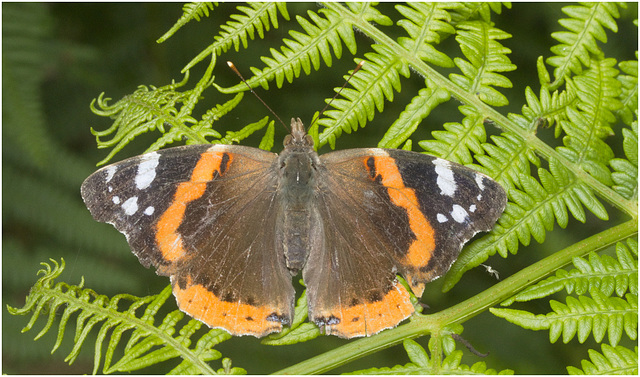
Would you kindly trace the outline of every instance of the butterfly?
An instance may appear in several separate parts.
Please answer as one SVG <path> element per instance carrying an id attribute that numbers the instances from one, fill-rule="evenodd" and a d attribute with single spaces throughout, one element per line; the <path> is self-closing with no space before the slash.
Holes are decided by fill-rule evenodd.
<path id="1" fill-rule="evenodd" d="M 326 333 L 348 338 L 371 335 L 395 326 L 414 312 L 409 291 L 396 276 L 401 275 L 413 293 L 420 298 L 428 282 L 446 273 L 466 242 L 478 232 L 490 230 L 504 210 L 507 199 L 504 189 L 491 178 L 459 164 L 428 155 L 404 150 L 373 148 L 350 149 L 317 155 L 300 119 L 291 119 L 291 133 L 284 139 L 284 150 L 279 154 L 239 145 L 194 145 L 170 148 L 137 156 L 102 168 L 86 179 L 81 188 L 82 197 L 95 220 L 112 224 L 125 235 L 131 249 L 145 267 L 155 266 L 157 274 L 170 277 L 177 304 L 181 310 L 211 327 L 224 329 L 233 335 L 252 335 L 258 337 L 280 331 L 293 320 L 295 296 L 292 278 L 301 272 L 306 286 L 309 319 Z"/>

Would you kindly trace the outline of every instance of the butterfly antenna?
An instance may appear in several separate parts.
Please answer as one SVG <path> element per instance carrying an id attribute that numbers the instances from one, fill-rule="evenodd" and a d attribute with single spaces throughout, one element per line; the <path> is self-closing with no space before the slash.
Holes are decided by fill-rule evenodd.
<path id="1" fill-rule="evenodd" d="M 247 82 L 239 71 L 231 61 L 227 61 L 227 65 L 238 75 L 241 80 L 249 89 L 252 94 L 259 100 L 286 129 L 289 130 L 289 128 L 281 119 L 267 104 L 253 89 Z"/>
<path id="2" fill-rule="evenodd" d="M 363 59 L 361 62 L 357 64 L 357 65 L 351 74 L 347 79 L 342 86 L 320 112 L 310 125 L 309 128 L 321 117 L 324 112 L 339 95 L 358 70 L 366 63 Z"/>

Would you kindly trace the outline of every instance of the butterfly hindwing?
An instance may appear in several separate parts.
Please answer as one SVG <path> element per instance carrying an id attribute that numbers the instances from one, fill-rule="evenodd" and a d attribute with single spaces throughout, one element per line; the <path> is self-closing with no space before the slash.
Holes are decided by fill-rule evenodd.
<path id="1" fill-rule="evenodd" d="M 295 294 L 282 252 L 274 243 L 278 209 L 275 200 L 277 180 L 270 172 L 276 158 L 275 154 L 248 147 L 199 145 L 173 148 L 132 158 L 99 170 L 87 179 L 82 187 L 82 196 L 95 219 L 112 224 L 126 236 L 131 248 L 144 266 L 155 265 L 159 274 L 171 277 L 179 308 L 212 327 L 221 327 L 233 334 L 262 336 L 280 329 L 292 320 Z"/>

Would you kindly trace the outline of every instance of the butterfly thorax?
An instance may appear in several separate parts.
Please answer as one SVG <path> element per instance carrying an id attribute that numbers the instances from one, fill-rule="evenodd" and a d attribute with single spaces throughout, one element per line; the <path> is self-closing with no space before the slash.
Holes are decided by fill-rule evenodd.
<path id="1" fill-rule="evenodd" d="M 279 198 L 279 203 L 281 207 L 280 216 L 276 226 L 282 226 L 283 234 L 283 239 L 275 242 L 282 242 L 287 263 L 287 266 L 294 276 L 305 266 L 309 251 L 309 243 L 312 237 L 311 232 L 314 217 L 313 208 L 315 208 L 313 201 L 316 184 L 317 169 L 320 165 L 319 157 L 313 149 L 313 141 L 306 133 L 300 119 L 292 119 L 292 130 L 285 140 L 285 150 L 278 156 L 279 176 L 278 186 Z"/>

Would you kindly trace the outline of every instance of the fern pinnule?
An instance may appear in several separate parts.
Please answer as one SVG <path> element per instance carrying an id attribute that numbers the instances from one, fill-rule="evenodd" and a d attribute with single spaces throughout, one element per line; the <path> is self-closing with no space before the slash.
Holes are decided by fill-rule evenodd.
<path id="1" fill-rule="evenodd" d="M 410 38 L 402 37 L 397 40 L 399 44 L 422 60 L 443 67 L 453 67 L 453 61 L 445 54 L 437 50 L 433 45 L 439 44 L 442 38 L 455 33 L 455 29 L 451 24 L 451 16 L 448 10 L 458 5 L 451 3 L 424 3 L 416 2 L 405 5 L 395 5 L 398 12 L 407 18 L 397 21 L 398 26 L 404 28 Z"/>
<path id="2" fill-rule="evenodd" d="M 424 118 L 426 118 L 434 108 L 450 99 L 450 95 L 446 90 L 439 88 L 433 90 L 428 87 L 420 89 L 418 93 L 405 108 L 405 109 L 388 129 L 384 136 L 378 144 L 379 148 L 397 148 L 409 138 L 416 130 Z M 471 162 L 470 158 L 465 161 Z M 462 144 L 466 144 L 466 141 Z"/>
<path id="3" fill-rule="evenodd" d="M 550 35 L 561 43 L 550 48 L 555 55 L 547 58 L 547 64 L 556 67 L 554 71 L 555 80 L 551 87 L 555 89 L 568 77 L 572 74 L 581 74 L 583 67 L 590 67 L 591 56 L 599 56 L 603 54 L 597 43 L 599 41 L 606 43 L 607 37 L 604 27 L 616 33 L 618 29 L 615 19 L 619 17 L 618 4 L 614 3 L 594 3 L 590 4 L 572 5 L 563 7 L 562 11 L 572 18 L 559 19 L 559 23 L 570 31 L 558 31 Z"/>
<path id="4" fill-rule="evenodd" d="M 276 2 L 268 2 L 264 3 L 247 3 L 247 6 L 239 6 L 236 8 L 240 13 L 234 14 L 230 16 L 230 20 L 226 23 L 220 26 L 221 31 L 213 38 L 215 41 L 196 56 L 182 69 L 183 74 L 198 63 L 212 55 L 220 55 L 225 52 L 233 45 L 235 50 L 239 52 L 241 43 L 243 48 L 247 49 L 249 39 L 254 40 L 256 31 L 261 40 L 265 35 L 265 31 L 269 31 L 271 26 L 278 29 L 278 13 L 286 20 L 289 20 L 289 16 L 286 3 Z"/>
<path id="5" fill-rule="evenodd" d="M 467 60 L 455 57 L 454 61 L 463 75 L 453 73 L 449 76 L 451 81 L 489 105 L 498 106 L 504 106 L 509 103 L 507 98 L 493 87 L 499 87 L 508 88 L 512 87 L 511 81 L 498 72 L 507 72 L 517 69 L 507 56 L 512 51 L 502 45 L 497 41 L 510 38 L 511 35 L 499 29 L 492 27 L 487 23 L 479 21 L 470 21 L 457 24 L 456 40 Z"/>
<path id="6" fill-rule="evenodd" d="M 209 17 L 209 11 L 214 9 L 214 4 L 211 2 L 193 2 L 184 4 L 182 8 L 183 14 L 173 26 L 173 27 L 157 40 L 158 44 L 163 42 L 172 36 L 182 27 L 192 20 L 200 21 L 200 18 L 205 17 Z"/>
<path id="7" fill-rule="evenodd" d="M 623 148 L 625 153 L 626 159 L 620 158 L 614 158 L 608 162 L 613 170 L 611 176 L 613 183 L 613 189 L 625 198 L 637 202 L 638 196 L 638 136 L 637 121 L 633 121 L 630 128 L 622 128 L 623 142 Z"/>
<path id="8" fill-rule="evenodd" d="M 582 258 L 577 257 L 573 259 L 573 264 L 576 268 L 569 271 L 562 269 L 558 270 L 555 275 L 541 281 L 534 285 L 527 288 L 500 304 L 506 307 L 516 301 L 521 302 L 542 298 L 563 290 L 568 294 L 584 295 L 593 287 L 598 288 L 603 295 L 610 296 L 615 293 L 618 297 L 622 297 L 628 292 L 635 295 L 639 294 L 637 281 L 638 273 L 637 259 L 633 258 L 635 254 L 637 258 L 637 244 L 635 240 L 627 239 L 628 248 L 624 243 L 616 243 L 616 253 L 617 259 L 607 255 L 600 255 L 590 252 L 588 261 Z"/>
<path id="9" fill-rule="evenodd" d="M 638 64 L 637 60 L 632 60 L 628 61 L 621 61 L 618 66 L 624 74 L 617 75 L 617 79 L 621 82 L 621 93 L 618 100 L 622 103 L 621 109 L 617 111 L 616 117 L 622 120 L 626 125 L 630 126 L 634 119 L 637 119 L 637 116 L 633 117 L 638 108 Z"/>
<path id="10" fill-rule="evenodd" d="M 601 345 L 602 353 L 592 350 L 588 351 L 590 360 L 582 360 L 581 364 L 582 370 L 572 366 L 567 367 L 568 373 L 572 375 L 615 375 L 619 374 L 624 375 L 638 375 L 638 349 L 637 345 L 633 351 L 622 346 L 613 347 L 605 343 Z"/>
<path id="11" fill-rule="evenodd" d="M 83 288 L 83 281 L 77 287 L 61 282 L 55 284 L 55 279 L 60 276 L 65 266 L 63 259 L 59 265 L 55 260 L 51 260 L 54 266 L 44 263 L 45 268 L 37 273 L 43 276 L 35 283 L 22 308 L 7 307 L 10 313 L 16 315 L 24 315 L 32 313 L 30 321 L 22 332 L 30 331 L 41 313 L 48 313 L 48 321 L 36 337 L 37 340 L 50 330 L 60 309 L 64 310 L 58 325 L 58 334 L 52 352 L 58 349 L 64 336 L 66 326 L 73 314 L 78 313 L 75 326 L 74 346 L 64 361 L 73 363 L 92 330 L 99 324 L 100 329 L 95 340 L 94 373 L 97 373 L 102 356 L 102 348 L 105 340 L 110 332 L 103 369 L 103 373 L 128 372 L 138 370 L 157 363 L 179 357 L 183 360 L 177 369 L 187 371 L 192 374 L 214 373 L 207 362 L 221 357 L 220 353 L 211 347 L 230 338 L 229 334 L 221 330 L 213 329 L 200 337 L 195 347 L 191 347 L 192 338 L 202 326 L 202 322 L 192 319 L 183 324 L 184 313 L 178 310 L 172 311 L 163 318 L 161 324 L 155 325 L 157 314 L 171 294 L 171 286 L 167 286 L 159 295 L 140 298 L 126 294 L 117 295 L 112 298 L 98 294 L 92 290 Z M 133 329 L 125 346 L 124 355 L 112 365 L 114 353 L 124 334 Z M 144 312 L 140 317 L 135 313 L 145 306 Z M 174 333 L 181 324 L 177 335 Z"/>
<path id="12" fill-rule="evenodd" d="M 631 340 L 637 339 L 637 296 L 628 293 L 624 299 L 617 297 L 608 297 L 604 295 L 596 288 L 591 288 L 590 293 L 591 297 L 582 295 L 577 298 L 570 296 L 566 298 L 566 304 L 555 300 L 550 301 L 552 313 L 537 315 L 522 310 L 495 308 L 490 309 L 493 314 L 519 326 L 533 330 L 549 330 L 550 341 L 554 343 L 562 336 L 563 343 L 568 343 L 577 335 L 579 343 L 584 343 L 591 332 L 596 342 L 601 342 L 607 332 L 609 343 L 615 346 L 621 339 L 623 330 Z"/>
<path id="13" fill-rule="evenodd" d="M 432 132 L 433 140 L 424 140 L 419 142 L 419 145 L 427 152 L 442 158 L 464 164 L 471 164 L 473 161 L 473 155 L 480 155 L 485 153 L 482 144 L 486 142 L 486 131 L 484 125 L 484 120 L 474 107 L 468 106 L 460 106 L 459 111 L 466 116 L 460 123 L 455 122 L 445 123 L 442 127 L 446 130 L 436 130 Z"/>
<path id="14" fill-rule="evenodd" d="M 387 374 L 467 374 L 513 374 L 513 371 L 508 369 L 500 371 L 488 368 L 485 362 L 478 362 L 470 366 L 462 363 L 463 352 L 460 350 L 454 350 L 445 357 L 440 364 L 435 361 L 423 347 L 413 340 L 408 339 L 403 341 L 403 346 L 411 362 L 404 365 L 397 365 L 393 367 L 373 368 L 355 371 L 347 374 L 370 374 L 374 375 Z M 433 356 L 434 342 L 430 342 L 430 350 Z"/>
<path id="15" fill-rule="evenodd" d="M 341 15 L 329 9 L 322 9 L 318 12 L 323 15 L 310 11 L 308 12 L 309 20 L 300 16 L 296 19 L 305 32 L 290 31 L 290 36 L 294 39 L 283 39 L 284 45 L 278 50 L 271 48 L 271 57 L 263 57 L 262 59 L 266 66 L 263 70 L 251 67 L 255 76 L 246 81 L 251 85 L 257 82 L 266 90 L 269 86 L 269 82 L 274 79 L 278 88 L 282 87 L 284 81 L 291 82 L 301 74 L 301 67 L 307 75 L 311 73 L 311 63 L 316 71 L 320 68 L 320 56 L 328 67 L 332 65 L 332 58 L 329 44 L 337 58 L 342 57 L 342 42 L 354 55 L 356 51 L 356 45 L 355 36 L 350 23 Z"/>
<path id="16" fill-rule="evenodd" d="M 556 137 L 560 136 L 562 129 L 559 125 L 561 121 L 566 120 L 566 110 L 568 106 L 574 105 L 577 98 L 572 82 L 568 80 L 566 90 L 563 91 L 557 90 L 550 92 L 547 86 L 543 85 L 540 90 L 539 99 L 530 87 L 526 87 L 525 92 L 525 97 L 527 104 L 523 106 L 521 114 L 509 113 L 507 117 L 524 130 L 529 130 L 535 132 L 540 118 L 547 120 L 550 126 L 556 125 Z"/>
<path id="17" fill-rule="evenodd" d="M 400 76 L 409 77 L 410 73 L 408 64 L 404 62 L 385 45 L 380 44 L 372 46 L 375 52 L 365 54 L 366 62 L 352 77 L 349 83 L 353 88 L 343 88 L 340 93 L 343 98 L 336 98 L 332 103 L 333 109 L 324 112 L 326 117 L 319 119 L 317 123 L 324 128 L 319 135 L 320 146 L 329 143 L 334 148 L 336 138 L 341 135 L 342 131 L 349 133 L 363 127 L 374 118 L 375 111 L 383 112 L 385 99 L 391 102 L 394 97 L 394 91 L 401 92 Z"/>

